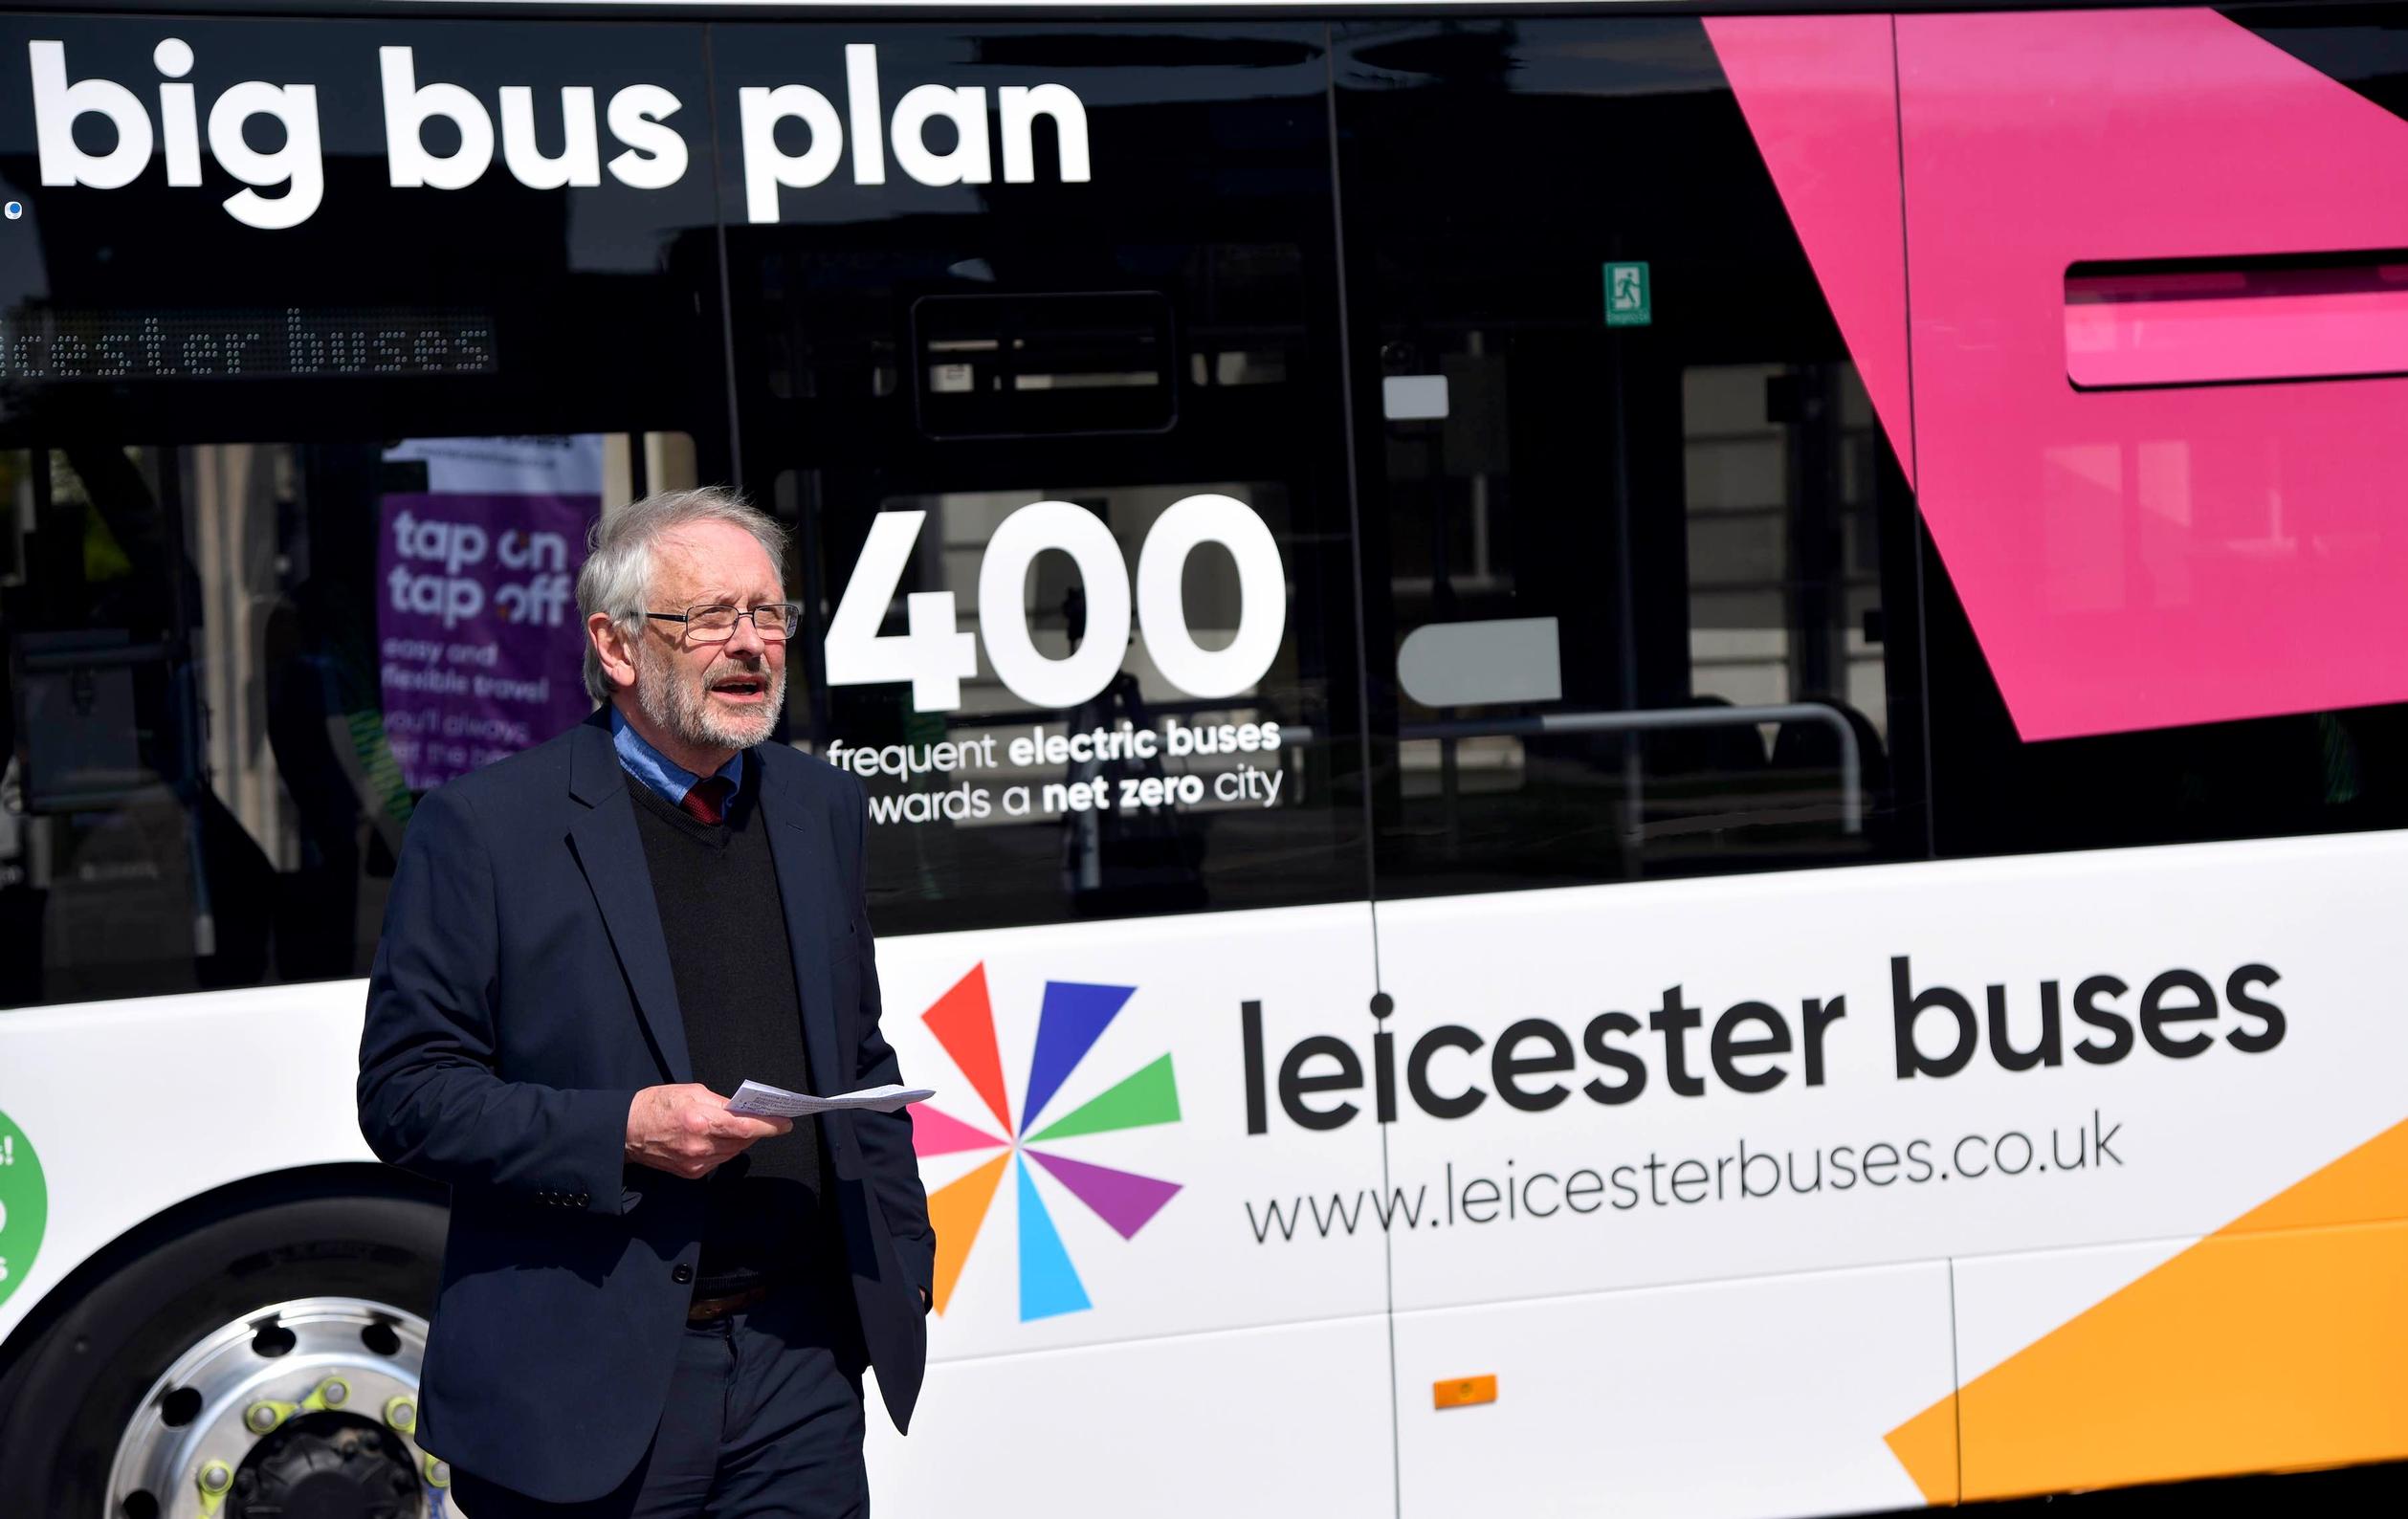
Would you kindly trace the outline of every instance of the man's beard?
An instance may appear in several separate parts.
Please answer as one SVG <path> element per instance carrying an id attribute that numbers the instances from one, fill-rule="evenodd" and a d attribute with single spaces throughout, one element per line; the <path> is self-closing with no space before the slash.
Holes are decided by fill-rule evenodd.
<path id="1" fill-rule="evenodd" d="M 638 654 L 636 692 L 639 707 L 648 720 L 684 744 L 706 749 L 746 749 L 768 738 L 784 703 L 784 671 L 772 671 L 765 660 L 751 665 L 722 657 L 697 675 L 672 659 L 645 650 Z M 712 682 L 740 675 L 763 681 L 767 697 L 754 711 L 731 713 L 714 709 L 707 691 Z"/>

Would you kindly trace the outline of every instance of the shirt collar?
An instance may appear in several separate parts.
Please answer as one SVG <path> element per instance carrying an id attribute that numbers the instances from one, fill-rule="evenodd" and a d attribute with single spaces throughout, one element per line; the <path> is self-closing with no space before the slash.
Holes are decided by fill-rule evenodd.
<path id="1" fill-rule="evenodd" d="M 623 769 L 674 806 L 681 802 L 700 777 L 671 760 L 648 741 L 629 724 L 615 705 L 608 711 L 614 747 Z M 740 783 L 742 756 L 740 751 L 716 773 L 734 784 Z"/>

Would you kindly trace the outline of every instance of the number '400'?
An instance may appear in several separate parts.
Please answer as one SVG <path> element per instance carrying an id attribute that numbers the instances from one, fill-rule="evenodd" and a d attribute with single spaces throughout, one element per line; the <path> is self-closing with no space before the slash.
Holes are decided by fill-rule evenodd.
<path id="1" fill-rule="evenodd" d="M 1118 543 L 1103 521 L 1076 504 L 1049 500 L 1022 506 L 1003 521 L 987 543 L 979 577 L 979 627 L 993 672 L 1020 701 L 1036 708 L 1073 708 L 1100 694 L 1119 669 L 1132 627 L 1132 582 Z M 1193 697 L 1217 698 L 1246 693 L 1267 673 L 1283 640 L 1287 597 L 1281 558 L 1271 531 L 1248 505 L 1226 495 L 1203 494 L 1182 498 L 1161 514 L 1145 536 L 1135 578 L 1134 616 L 1155 666 L 1173 686 Z M 906 632 L 880 633 L 927 516 L 923 511 L 878 514 L 828 627 L 826 643 L 827 680 L 832 686 L 909 681 L 916 711 L 958 710 L 962 679 L 976 675 L 978 637 L 957 628 L 956 597 L 951 591 L 915 592 L 906 596 Z M 1039 651 L 1028 627 L 1025 588 L 1028 568 L 1048 549 L 1069 554 L 1078 569 L 1086 593 L 1086 632 L 1076 650 L 1057 660 Z M 1207 649 L 1197 644 L 1184 614 L 1182 575 L 1191 551 L 1206 541 L 1220 544 L 1236 561 L 1242 608 L 1235 637 L 1225 649 Z"/>

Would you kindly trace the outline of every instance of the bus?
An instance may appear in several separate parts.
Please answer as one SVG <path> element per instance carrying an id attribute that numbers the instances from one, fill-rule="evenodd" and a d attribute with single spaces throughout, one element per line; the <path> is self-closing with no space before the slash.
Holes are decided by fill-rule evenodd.
<path id="1" fill-rule="evenodd" d="M 929 1379 L 911 1442 L 872 1435 L 878 1505 L 895 1514 L 1838 1513 L 2337 1466 L 2397 1499 L 2408 1418 L 2408 1013 L 2395 954 L 2408 867 L 2408 9 L 2373 4 L 2012 9 L 1576 5 L 208 6 L 0 12 L 0 1508 L 11 1519 L 439 1512 L 450 1468 L 418 1442 L 415 1396 L 447 1199 L 369 1156 L 353 1108 L 365 973 L 411 811 L 428 790 L 584 716 L 572 583 L 596 519 L 652 491 L 730 484 L 792 528 L 788 588 L 806 607 L 780 736 L 865 786 L 885 1028 L 901 1054 L 939 1244 Z"/>

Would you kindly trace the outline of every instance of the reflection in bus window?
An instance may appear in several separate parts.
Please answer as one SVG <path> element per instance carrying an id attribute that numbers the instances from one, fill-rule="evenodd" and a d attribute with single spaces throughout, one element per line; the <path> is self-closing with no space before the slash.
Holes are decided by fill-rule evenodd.
<path id="1" fill-rule="evenodd" d="M 692 442 L 677 434 L 115 447 L 75 445 L 0 454 L 10 503 L 0 617 L 11 697 L 0 716 L 8 760 L 0 797 L 0 1006 L 355 975 L 365 970 L 415 796 L 462 771 L 541 740 L 590 710 L 579 677 L 583 636 L 567 583 L 601 504 L 653 485 L 692 484 Z"/>

